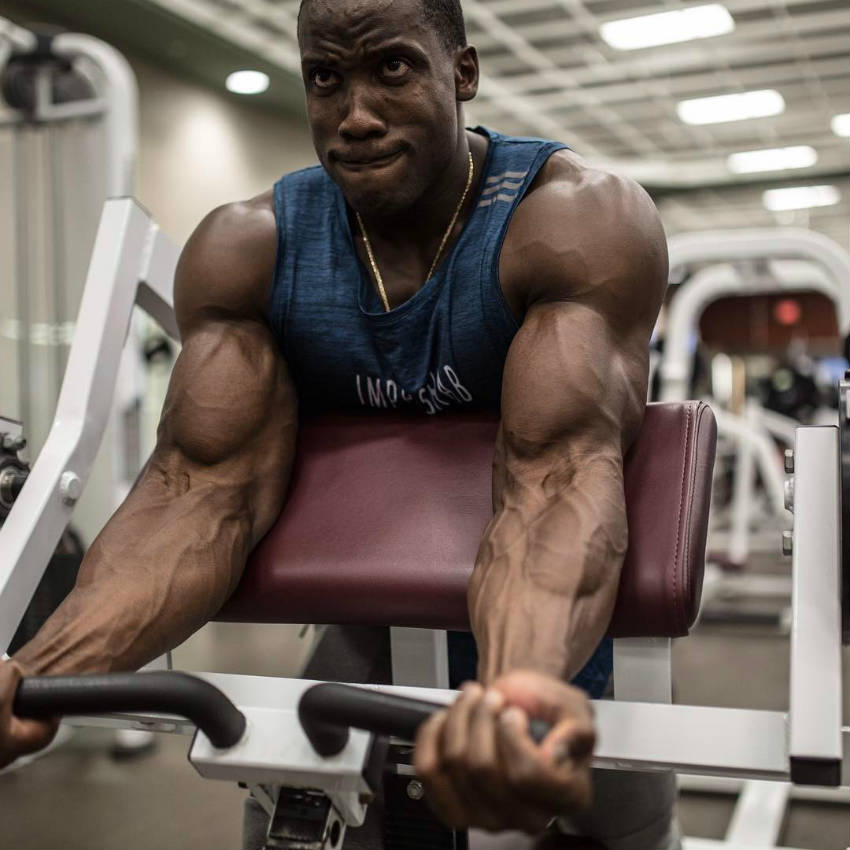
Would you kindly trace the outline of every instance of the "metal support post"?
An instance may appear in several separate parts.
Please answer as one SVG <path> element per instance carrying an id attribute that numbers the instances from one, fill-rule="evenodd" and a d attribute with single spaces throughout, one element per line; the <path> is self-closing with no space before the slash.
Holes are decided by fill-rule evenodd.
<path id="1" fill-rule="evenodd" d="M 838 430 L 834 427 L 798 428 L 794 464 L 793 597 L 793 615 L 791 641 L 791 670 L 789 750 L 792 782 L 803 784 L 838 786 L 841 780 L 842 744 L 842 675 L 840 590 L 841 562 L 840 533 L 841 526 L 839 446 Z"/>
<path id="2" fill-rule="evenodd" d="M 748 846 L 769 848 L 775 846 L 779 839 L 790 795 L 791 787 L 788 783 L 769 782 L 752 780 L 745 784 L 736 805 L 726 836 L 726 841 L 731 847 Z"/>

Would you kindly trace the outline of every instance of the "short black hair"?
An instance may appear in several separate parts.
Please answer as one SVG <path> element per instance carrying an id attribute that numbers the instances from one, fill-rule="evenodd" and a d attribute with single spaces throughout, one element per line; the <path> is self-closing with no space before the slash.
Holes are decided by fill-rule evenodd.
<path id="1" fill-rule="evenodd" d="M 467 46 L 467 38 L 464 18 L 460 0 L 419 0 L 427 23 L 434 29 L 446 49 L 450 51 Z M 301 0 L 298 16 L 300 24 L 301 13 L 310 0 Z"/>

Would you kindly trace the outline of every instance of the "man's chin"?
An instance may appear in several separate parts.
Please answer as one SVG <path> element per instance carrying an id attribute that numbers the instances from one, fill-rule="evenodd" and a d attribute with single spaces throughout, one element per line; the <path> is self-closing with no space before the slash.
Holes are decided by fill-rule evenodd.
<path id="1" fill-rule="evenodd" d="M 378 186 L 362 186 L 341 185 L 340 187 L 350 207 L 365 217 L 382 217 L 397 214 L 404 211 L 410 204 L 410 200 L 400 193 L 398 185 L 382 187 Z"/>

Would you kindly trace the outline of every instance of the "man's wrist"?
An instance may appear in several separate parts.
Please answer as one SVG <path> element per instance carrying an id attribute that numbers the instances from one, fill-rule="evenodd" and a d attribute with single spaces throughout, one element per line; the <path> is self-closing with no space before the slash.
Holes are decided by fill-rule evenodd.
<path id="1" fill-rule="evenodd" d="M 545 649 L 537 647 L 533 650 L 516 647 L 512 650 L 507 651 L 496 648 L 491 652 L 486 649 L 479 654 L 479 680 L 485 684 L 489 684 L 503 676 L 518 671 L 526 671 L 538 673 L 562 681 L 568 681 L 567 671 L 569 664 L 569 659 L 561 646 L 555 644 Z"/>

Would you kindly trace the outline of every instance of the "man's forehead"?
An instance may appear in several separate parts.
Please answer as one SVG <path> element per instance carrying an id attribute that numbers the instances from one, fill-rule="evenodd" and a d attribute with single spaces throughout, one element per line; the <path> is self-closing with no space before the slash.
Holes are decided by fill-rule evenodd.
<path id="1" fill-rule="evenodd" d="M 343 37 L 353 39 L 371 36 L 383 38 L 420 34 L 424 27 L 421 0 L 307 0 L 302 11 L 299 35 L 303 41 L 317 42 L 327 38 Z"/>

